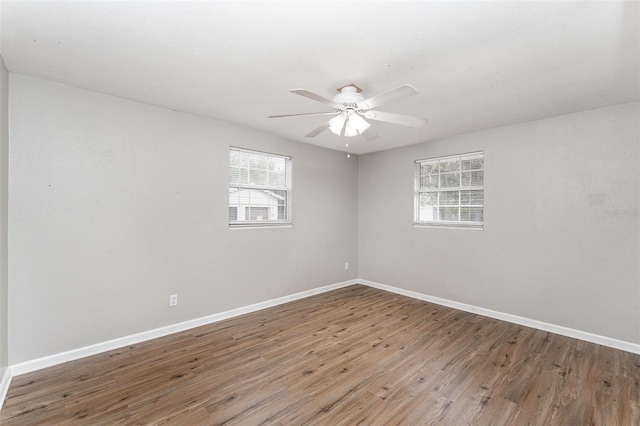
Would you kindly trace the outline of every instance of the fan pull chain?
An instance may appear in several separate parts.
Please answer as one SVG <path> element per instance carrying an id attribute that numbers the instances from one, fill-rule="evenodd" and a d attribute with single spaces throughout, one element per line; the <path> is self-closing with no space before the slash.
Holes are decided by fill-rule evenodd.
<path id="1" fill-rule="evenodd" d="M 350 154 L 349 145 L 347 142 L 346 145 L 345 145 L 347 149 L 347 158 L 350 158 Z"/>

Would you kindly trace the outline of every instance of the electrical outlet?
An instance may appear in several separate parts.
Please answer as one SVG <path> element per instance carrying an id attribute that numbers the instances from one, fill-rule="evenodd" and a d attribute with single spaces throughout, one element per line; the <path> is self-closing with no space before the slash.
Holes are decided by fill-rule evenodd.
<path id="1" fill-rule="evenodd" d="M 349 270 L 349 263 L 347 262 L 345 262 L 344 267 L 345 271 Z"/>
<path id="2" fill-rule="evenodd" d="M 177 306 L 178 304 L 178 296 L 177 294 L 173 294 L 169 296 L 169 306 L 172 307 Z"/>

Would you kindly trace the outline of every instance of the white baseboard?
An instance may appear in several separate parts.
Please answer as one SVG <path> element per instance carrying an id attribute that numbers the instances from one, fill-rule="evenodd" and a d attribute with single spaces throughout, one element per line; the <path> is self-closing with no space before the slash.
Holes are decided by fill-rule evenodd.
<path id="1" fill-rule="evenodd" d="M 264 309 L 311 296 L 317 294 L 326 292 L 358 283 L 357 279 L 350 280 L 325 286 L 266 301 L 195 319 L 123 337 L 76 349 L 16 364 L 10 367 L 12 377 L 93 355 L 146 341 L 178 332 L 213 323 L 248 313 Z"/>
<path id="2" fill-rule="evenodd" d="M 470 305 L 362 279 L 351 280 L 325 286 L 262 302 L 191 320 L 119 338 L 80 348 L 20 363 L 12 365 L 7 368 L 0 384 L 0 397 L 5 397 L 12 377 L 93 355 L 146 341 L 178 332 L 213 323 L 248 313 L 264 309 L 355 284 L 360 284 L 421 300 L 525 326 L 630 352 L 640 354 L 640 345 L 540 321 Z"/>
<path id="3" fill-rule="evenodd" d="M 633 353 L 640 354 L 640 344 L 637 344 L 566 327 L 492 310 L 424 294 L 391 286 L 367 280 L 359 279 L 359 283 L 375 288 L 444 306 L 501 320 L 561 335 L 609 347 Z"/>
<path id="4" fill-rule="evenodd" d="M 12 378 L 12 373 L 10 367 L 6 367 L 4 373 L 0 382 L 0 411 L 4 404 L 10 385 Z"/>

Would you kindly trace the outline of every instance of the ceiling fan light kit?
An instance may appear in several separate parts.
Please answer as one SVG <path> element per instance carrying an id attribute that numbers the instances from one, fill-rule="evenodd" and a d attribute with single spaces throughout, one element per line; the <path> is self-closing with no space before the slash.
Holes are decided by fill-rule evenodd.
<path id="1" fill-rule="evenodd" d="M 371 127 L 371 124 L 369 123 L 354 111 L 348 111 L 347 114 L 347 121 L 345 127 L 344 135 L 347 137 L 352 137 L 363 133 Z"/>
<path id="2" fill-rule="evenodd" d="M 333 133 L 339 136 L 352 137 L 360 135 L 369 141 L 379 138 L 378 134 L 371 128 L 371 124 L 366 119 L 385 122 L 417 128 L 423 127 L 427 120 L 410 116 L 373 110 L 373 108 L 398 99 L 417 94 L 418 92 L 413 86 L 406 84 L 370 98 L 365 98 L 360 88 L 353 83 L 337 89 L 339 93 L 331 100 L 304 89 L 291 89 L 292 93 L 320 102 L 332 108 L 332 112 L 305 113 L 270 116 L 269 118 L 278 118 L 300 116 L 323 115 L 336 115 L 334 117 L 305 136 L 309 138 L 314 137 L 328 129 Z"/>
<path id="3" fill-rule="evenodd" d="M 329 120 L 329 127 L 330 131 L 337 135 L 342 135 L 348 137 L 356 136 L 361 134 L 371 127 L 371 125 L 359 115 L 353 111 L 346 111 Z"/>

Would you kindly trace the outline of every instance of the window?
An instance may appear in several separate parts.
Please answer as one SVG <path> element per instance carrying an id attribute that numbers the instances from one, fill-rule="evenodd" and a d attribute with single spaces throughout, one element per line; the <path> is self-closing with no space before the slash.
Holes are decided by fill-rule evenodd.
<path id="1" fill-rule="evenodd" d="M 253 151 L 231 147 L 230 152 L 229 183 L 229 226 L 259 226 L 285 225 L 291 223 L 291 158 L 284 156 Z"/>
<path id="2" fill-rule="evenodd" d="M 483 225 L 484 197 L 484 156 L 481 152 L 415 161 L 415 224 L 442 227 L 473 228 L 482 229 Z"/>

